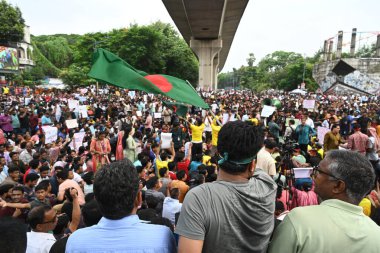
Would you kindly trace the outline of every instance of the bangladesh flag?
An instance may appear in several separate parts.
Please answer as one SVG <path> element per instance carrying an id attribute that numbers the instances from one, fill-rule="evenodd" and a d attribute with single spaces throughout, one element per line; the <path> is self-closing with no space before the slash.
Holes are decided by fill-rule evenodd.
<path id="1" fill-rule="evenodd" d="M 185 117 L 188 111 L 188 106 L 182 103 L 176 102 L 163 101 L 163 104 L 168 108 L 174 111 L 177 115 L 181 117 Z"/>
<path id="2" fill-rule="evenodd" d="M 107 50 L 101 49 L 97 49 L 93 58 L 93 64 L 89 73 L 88 76 L 97 80 L 126 89 L 146 91 L 148 93 L 161 94 L 171 98 L 177 101 L 203 108 L 209 108 L 209 107 L 190 84 L 185 81 L 178 78 L 166 75 L 162 75 L 158 74 L 150 75 L 142 71 L 136 69 L 120 58 Z"/>

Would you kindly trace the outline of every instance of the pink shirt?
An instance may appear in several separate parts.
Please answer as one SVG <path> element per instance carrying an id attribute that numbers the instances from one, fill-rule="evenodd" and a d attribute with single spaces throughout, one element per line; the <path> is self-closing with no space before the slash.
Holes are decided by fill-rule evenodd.
<path id="1" fill-rule="evenodd" d="M 318 199 L 317 195 L 313 190 L 313 189 L 307 192 L 296 189 L 293 185 L 292 189 L 293 193 L 294 193 L 292 203 L 292 208 L 303 206 L 318 205 Z"/>
<path id="2" fill-rule="evenodd" d="M 73 180 L 69 179 L 67 179 L 59 185 L 58 196 L 57 196 L 59 200 L 65 199 L 64 198 L 65 189 L 70 188 L 75 188 L 78 192 L 78 201 L 80 205 L 86 204 L 85 203 L 84 194 L 78 183 Z"/>
<path id="3" fill-rule="evenodd" d="M 347 144 L 348 149 L 350 149 L 354 151 L 358 151 L 359 153 L 366 154 L 366 151 L 368 144 L 369 139 L 367 135 L 364 134 L 359 131 L 358 131 L 348 137 L 348 146 Z"/>

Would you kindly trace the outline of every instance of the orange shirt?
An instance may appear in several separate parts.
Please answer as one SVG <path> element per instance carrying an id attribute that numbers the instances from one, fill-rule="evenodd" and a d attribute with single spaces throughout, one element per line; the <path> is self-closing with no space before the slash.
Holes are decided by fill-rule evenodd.
<path id="1" fill-rule="evenodd" d="M 185 196 L 189 189 L 189 186 L 184 182 L 180 180 L 173 180 L 171 184 L 171 188 L 178 188 L 179 190 L 179 196 L 178 198 L 180 203 L 183 203 Z"/>

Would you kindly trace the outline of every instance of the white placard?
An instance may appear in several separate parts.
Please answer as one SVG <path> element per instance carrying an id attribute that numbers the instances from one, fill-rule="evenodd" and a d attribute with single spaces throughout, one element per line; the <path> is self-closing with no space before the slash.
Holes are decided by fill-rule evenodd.
<path id="1" fill-rule="evenodd" d="M 134 99 L 134 98 L 136 94 L 136 92 L 134 91 L 129 91 L 128 94 L 129 97 L 133 99 Z"/>
<path id="2" fill-rule="evenodd" d="M 80 102 L 83 102 L 87 101 L 87 97 L 83 96 L 80 96 L 78 97 Z"/>
<path id="3" fill-rule="evenodd" d="M 320 144 L 323 144 L 324 142 L 324 138 L 326 133 L 330 131 L 330 129 L 328 128 L 322 127 L 318 127 L 317 130 L 317 134 L 319 141 Z"/>
<path id="4" fill-rule="evenodd" d="M 162 141 L 161 145 L 161 149 L 169 149 L 171 147 L 172 137 L 172 133 L 161 133 L 161 141 Z"/>
<path id="5" fill-rule="evenodd" d="M 45 132 L 45 144 L 47 144 L 55 142 L 57 139 L 58 130 L 57 127 L 48 126 L 44 126 L 42 127 L 44 134 Z"/>
<path id="6" fill-rule="evenodd" d="M 136 111 L 136 116 L 141 117 L 142 117 L 142 112 L 140 111 Z"/>
<path id="7" fill-rule="evenodd" d="M 88 90 L 87 88 L 83 88 L 81 89 L 80 90 L 81 94 L 85 94 L 89 91 Z"/>
<path id="8" fill-rule="evenodd" d="M 303 103 L 303 108 L 306 109 L 314 109 L 315 107 L 315 100 L 304 100 Z"/>
<path id="9" fill-rule="evenodd" d="M 25 101 L 25 106 L 28 106 L 31 100 L 31 98 L 27 98 L 26 96 Z"/>
<path id="10" fill-rule="evenodd" d="M 294 177 L 297 178 L 310 178 L 310 175 L 313 169 L 312 167 L 308 168 L 293 168 L 294 172 Z"/>
<path id="11" fill-rule="evenodd" d="M 77 100 L 69 99 L 68 101 L 68 105 L 70 110 L 77 108 L 79 104 L 79 101 Z"/>
<path id="12" fill-rule="evenodd" d="M 161 113 L 154 113 L 154 118 L 157 119 L 161 119 L 162 116 Z"/>
<path id="13" fill-rule="evenodd" d="M 66 120 L 65 122 L 68 129 L 76 128 L 78 127 L 78 123 L 76 119 L 71 119 L 73 120 Z"/>
<path id="14" fill-rule="evenodd" d="M 79 108 L 79 114 L 80 114 L 82 118 L 87 118 L 88 116 L 87 110 L 87 106 L 85 105 L 80 105 Z"/>
<path id="15" fill-rule="evenodd" d="M 71 144 L 70 142 L 70 147 L 75 149 L 77 152 L 80 146 L 82 146 L 84 137 L 85 137 L 85 132 L 81 132 L 77 133 L 74 133 L 74 135 Z"/>
<path id="16" fill-rule="evenodd" d="M 261 113 L 261 117 L 267 117 L 271 116 L 276 109 L 276 107 L 275 107 L 264 105 L 264 106 Z"/>

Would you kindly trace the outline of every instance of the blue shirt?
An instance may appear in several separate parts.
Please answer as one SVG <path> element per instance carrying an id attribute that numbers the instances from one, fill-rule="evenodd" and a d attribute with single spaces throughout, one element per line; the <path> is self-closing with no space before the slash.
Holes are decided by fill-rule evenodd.
<path id="1" fill-rule="evenodd" d="M 310 126 L 306 125 L 298 125 L 296 129 L 296 132 L 298 136 L 298 143 L 301 144 L 309 144 L 310 140 L 310 135 L 316 135 L 316 133 Z"/>
<path id="2" fill-rule="evenodd" d="M 176 252 L 175 240 L 173 234 L 168 227 L 157 225 L 142 223 L 139 219 L 137 215 L 131 215 L 118 220 L 111 220 L 103 217 L 97 225 L 77 230 L 69 238 L 66 247 L 66 253 L 74 253 L 79 252 L 83 253 L 88 252 L 109 252 L 116 253 L 121 252 L 125 253 L 129 252 L 150 253 L 167 253 Z"/>

